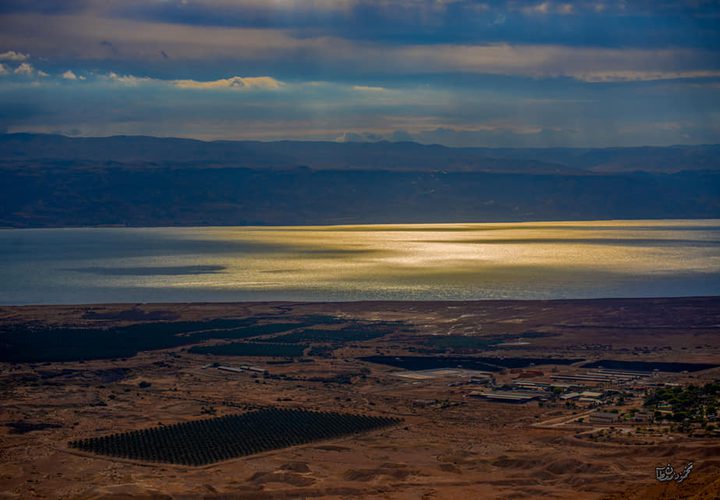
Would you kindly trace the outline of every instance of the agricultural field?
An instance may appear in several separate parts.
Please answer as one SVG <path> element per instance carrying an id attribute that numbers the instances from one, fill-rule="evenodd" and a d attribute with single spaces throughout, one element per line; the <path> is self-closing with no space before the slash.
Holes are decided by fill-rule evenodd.
<path id="1" fill-rule="evenodd" d="M 320 324 L 331 324 L 339 320 L 335 318 L 316 315 L 299 321 L 257 324 L 266 318 L 216 319 L 203 321 L 151 322 L 105 328 L 49 327 L 45 326 L 39 327 L 33 324 L 5 325 L 0 330 L 0 362 L 65 362 L 104 359 L 126 358 L 134 356 L 139 352 L 172 348 L 200 343 L 214 339 L 240 339 L 257 337 Z"/>
<path id="2" fill-rule="evenodd" d="M 194 341 L 210 340 L 215 339 L 239 339 L 250 338 L 279 333 L 298 328 L 302 324 L 294 323 L 270 323 L 268 324 L 247 326 L 235 328 L 205 331 L 193 333 L 191 337 Z"/>
<path id="3" fill-rule="evenodd" d="M 126 459 L 168 463 L 191 466 L 199 466 L 263 452 L 323 440 L 366 432 L 400 423 L 401 419 L 384 417 L 289 409 L 270 408 L 253 411 L 247 413 L 193 421 L 93 438 L 77 440 L 70 443 L 71 447 L 79 450 Z"/>
<path id="4" fill-rule="evenodd" d="M 333 330 L 313 329 L 305 329 L 277 336 L 270 339 L 272 342 L 289 343 L 339 343 L 370 340 L 382 337 L 393 332 L 392 329 L 382 326 L 377 327 L 373 326 L 359 326 Z"/>
<path id="5" fill-rule="evenodd" d="M 479 337 L 472 335 L 437 335 L 421 340 L 423 347 L 422 352 L 435 353 L 449 352 L 458 353 L 471 353 L 484 350 L 490 350 L 502 345 L 506 345 L 510 343 L 551 336 L 552 334 L 532 331 L 523 333 L 520 335 L 492 335 Z"/>
<path id="6" fill-rule="evenodd" d="M 226 344 L 207 346 L 196 346 L 189 349 L 190 354 L 198 354 L 224 356 L 265 356 L 288 357 L 300 357 L 309 346 L 300 344 L 251 343 L 230 343 Z"/>

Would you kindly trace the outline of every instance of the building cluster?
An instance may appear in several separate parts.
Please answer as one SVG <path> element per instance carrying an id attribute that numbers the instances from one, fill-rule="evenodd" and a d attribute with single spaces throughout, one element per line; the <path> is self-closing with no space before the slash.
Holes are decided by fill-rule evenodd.
<path id="1" fill-rule="evenodd" d="M 599 387 L 610 387 L 627 386 L 639 381 L 648 379 L 654 372 L 644 372 L 620 370 L 598 368 L 596 369 L 586 370 L 576 374 L 556 375 L 552 375 L 550 379 L 564 383 L 569 383 L 579 385 Z"/>
<path id="2" fill-rule="evenodd" d="M 643 395 L 649 386 L 648 382 L 652 374 L 644 372 L 636 372 L 604 369 L 585 370 L 576 374 L 551 375 L 548 381 L 528 380 L 527 376 L 537 377 L 544 376 L 543 372 L 531 371 L 519 372 L 518 377 L 509 384 L 498 386 L 489 383 L 485 390 L 476 390 L 469 393 L 468 397 L 485 399 L 491 401 L 514 403 L 527 403 L 531 401 L 538 401 L 550 403 L 563 403 L 569 406 L 593 408 L 606 404 L 620 393 L 635 395 Z"/>

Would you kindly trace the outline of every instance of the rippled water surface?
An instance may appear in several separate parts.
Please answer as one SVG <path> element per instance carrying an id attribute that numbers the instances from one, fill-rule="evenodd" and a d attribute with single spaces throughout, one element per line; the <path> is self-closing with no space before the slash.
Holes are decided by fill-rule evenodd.
<path id="1" fill-rule="evenodd" d="M 193 228 L 117 228 L 0 230 L 0 304 L 278 300 L 304 300 L 321 301 L 379 299 L 427 300 L 432 299 L 568 298 L 720 295 L 720 221 L 631 221 L 404 225 L 262 228 L 233 227 Z"/>

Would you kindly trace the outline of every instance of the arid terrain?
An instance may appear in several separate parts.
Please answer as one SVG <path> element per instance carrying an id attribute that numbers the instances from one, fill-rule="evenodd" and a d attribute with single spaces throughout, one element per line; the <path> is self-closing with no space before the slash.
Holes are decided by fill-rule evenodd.
<path id="1" fill-rule="evenodd" d="M 707 426 L 660 416 L 679 412 L 660 403 L 642 406 L 660 388 L 697 387 L 720 379 L 720 298 L 537 301 L 178 304 L 0 307 L 0 350 L 7 349 L 0 367 L 0 496 L 4 498 L 408 498 L 683 498 L 712 499 L 720 495 L 720 441 L 707 409 Z M 371 432 L 294 446 L 197 467 L 130 460 L 84 452 L 68 446 L 75 440 L 250 411 L 266 407 L 294 408 L 400 418 L 402 423 Z M 57 354 L 81 328 L 93 331 L 141 325 L 162 325 L 175 322 L 195 322 L 192 331 L 173 338 L 173 346 L 154 345 L 117 358 L 93 354 L 81 359 L 76 348 Z M 56 333 L 57 350 L 15 351 L 11 335 L 36 335 L 37 331 Z M 236 339 L 229 330 L 201 326 L 207 321 L 249 319 L 247 329 L 279 324 L 286 326 Z M 301 353 L 278 351 L 281 355 L 231 355 L 211 347 L 236 343 L 256 350 L 300 346 Z M 655 469 L 670 464 L 679 473 L 692 461 L 692 469 L 684 480 L 658 481 Z M 471 364 L 478 357 L 486 368 Z"/>

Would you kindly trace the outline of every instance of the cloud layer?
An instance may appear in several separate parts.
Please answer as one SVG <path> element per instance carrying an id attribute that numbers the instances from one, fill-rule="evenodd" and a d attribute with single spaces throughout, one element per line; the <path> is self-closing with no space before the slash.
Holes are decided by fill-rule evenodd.
<path id="1" fill-rule="evenodd" d="M 720 142 L 720 7 L 715 1 L 598 1 L 342 0 L 275 1 L 245 0 L 68 0 L 64 2 L 6 0 L 0 8 L 0 128 L 10 131 L 29 130 L 85 134 L 140 133 L 214 138 L 372 140 L 414 140 L 455 145 L 610 145 Z"/>

